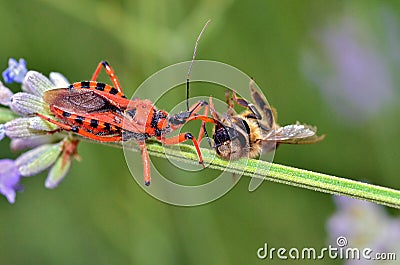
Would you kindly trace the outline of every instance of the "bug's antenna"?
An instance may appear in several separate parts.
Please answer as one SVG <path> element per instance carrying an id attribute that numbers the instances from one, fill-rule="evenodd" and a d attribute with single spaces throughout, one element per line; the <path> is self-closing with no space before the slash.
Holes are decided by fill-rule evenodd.
<path id="1" fill-rule="evenodd" d="M 198 44 L 201 37 L 203 33 L 207 27 L 211 20 L 212 19 L 209 19 L 204 26 L 198 36 L 195 45 L 192 60 L 189 67 L 187 75 L 186 84 L 186 99 L 187 111 L 189 111 L 189 91 L 190 73 L 192 68 L 196 55 Z"/>

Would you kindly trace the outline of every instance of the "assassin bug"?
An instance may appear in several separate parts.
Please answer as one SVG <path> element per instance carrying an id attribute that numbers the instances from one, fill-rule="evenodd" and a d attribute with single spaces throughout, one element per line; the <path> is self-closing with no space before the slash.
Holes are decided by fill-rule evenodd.
<path id="1" fill-rule="evenodd" d="M 49 106 L 56 119 L 37 113 L 36 115 L 59 127 L 58 131 L 65 130 L 99 142 L 118 142 L 130 140 L 135 140 L 139 145 L 141 152 L 144 171 L 144 180 L 146 186 L 150 185 L 150 164 L 149 157 L 146 147 L 146 139 L 154 137 L 164 144 L 171 145 L 191 140 L 195 147 L 200 164 L 204 164 L 197 139 L 189 131 L 170 138 L 165 138 L 169 133 L 178 129 L 191 120 L 203 120 L 199 135 L 200 140 L 204 132 L 204 122 L 214 122 L 214 120 L 207 117 L 208 109 L 208 103 L 204 101 L 199 101 L 186 111 L 169 116 L 166 111 L 157 109 L 150 100 L 132 99 L 127 99 L 122 90 L 118 79 L 113 70 L 107 62 L 101 61 L 98 65 L 90 81 L 85 81 L 73 83 L 67 88 L 61 88 L 46 91 L 43 95 L 43 99 Z M 113 86 L 95 81 L 103 67 L 112 81 Z M 198 36 L 194 52 L 195 57 L 198 40 L 210 21 L 208 21 Z M 197 113 L 204 107 L 204 116 Z"/>
<path id="2" fill-rule="evenodd" d="M 216 121 L 213 135 L 214 145 L 217 154 L 224 159 L 238 159 L 243 157 L 254 158 L 258 156 L 262 153 L 273 151 L 280 144 L 310 144 L 318 142 L 324 139 L 325 135 L 317 136 L 315 127 L 298 123 L 281 127 L 276 122 L 277 118 L 277 114 L 275 109 L 269 106 L 263 94 L 255 88 L 253 79 L 251 79 L 249 86 L 252 99 L 255 105 L 242 98 L 238 98 L 234 90 L 231 97 L 228 91 L 226 93 L 226 101 L 228 105 L 228 111 L 222 118 L 215 110 L 211 96 L 210 99 L 210 111 L 212 116 Z M 239 114 L 234 114 L 234 103 L 248 109 Z"/>

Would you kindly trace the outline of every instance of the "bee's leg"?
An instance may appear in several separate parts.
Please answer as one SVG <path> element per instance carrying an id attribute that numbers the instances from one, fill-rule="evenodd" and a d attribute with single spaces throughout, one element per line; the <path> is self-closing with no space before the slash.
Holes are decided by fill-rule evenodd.
<path id="1" fill-rule="evenodd" d="M 272 128 L 273 127 L 273 123 L 277 121 L 277 114 L 276 109 L 270 106 L 263 95 L 254 87 L 254 81 L 252 78 L 249 83 L 249 86 L 252 98 L 254 102 L 258 107 L 259 110 L 263 112 L 264 118 L 267 122 L 268 128 Z"/>
<path id="2" fill-rule="evenodd" d="M 229 116 L 233 116 L 234 114 L 234 104 L 232 100 L 232 97 L 230 95 L 230 91 L 228 90 L 226 90 L 225 93 L 226 102 L 228 106 L 227 115 Z"/>
<path id="3" fill-rule="evenodd" d="M 237 97 L 235 91 L 233 91 L 232 97 L 233 101 L 239 105 L 247 108 L 254 114 L 256 119 L 261 120 L 262 118 L 261 114 L 259 112 L 255 106 L 251 103 L 250 103 L 246 100 L 242 98 Z"/>
<path id="4" fill-rule="evenodd" d="M 213 103 L 212 97 L 210 95 L 209 103 L 209 107 L 212 118 L 217 119 L 215 120 L 220 120 L 220 118 L 218 114 L 215 109 L 215 107 Z"/>

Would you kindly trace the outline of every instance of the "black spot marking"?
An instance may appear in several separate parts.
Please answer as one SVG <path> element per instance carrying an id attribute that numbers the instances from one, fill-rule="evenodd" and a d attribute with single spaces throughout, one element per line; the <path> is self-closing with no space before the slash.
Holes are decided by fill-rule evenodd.
<path id="1" fill-rule="evenodd" d="M 105 122 L 104 125 L 104 130 L 110 131 L 111 129 L 111 128 L 110 124 Z"/>
<path id="2" fill-rule="evenodd" d="M 153 115 L 151 123 L 151 128 L 153 128 L 158 129 L 158 125 L 159 121 L 166 118 L 167 116 L 162 112 L 158 110 L 154 112 Z"/>
<path id="3" fill-rule="evenodd" d="M 102 61 L 102 65 L 105 67 L 108 67 L 109 65 L 107 61 Z"/>
<path id="4" fill-rule="evenodd" d="M 71 129 L 72 132 L 78 133 L 79 131 L 79 127 L 75 126 L 74 125 Z"/>
<path id="5" fill-rule="evenodd" d="M 85 117 L 79 116 L 78 115 L 75 119 L 75 123 L 76 122 L 79 124 L 83 124 L 83 122 L 85 119 Z"/>
<path id="6" fill-rule="evenodd" d="M 143 142 L 147 140 L 150 136 L 146 133 L 137 133 L 124 130 L 122 132 L 122 137 L 123 141 L 129 140 L 130 139 L 134 139 L 140 142 Z"/>
<path id="7" fill-rule="evenodd" d="M 109 92 L 110 94 L 114 95 L 118 94 L 118 90 L 113 87 L 112 87 Z"/>
<path id="8" fill-rule="evenodd" d="M 90 124 L 91 127 L 93 128 L 97 128 L 98 126 L 98 120 L 94 119 L 91 119 Z"/>
<path id="9" fill-rule="evenodd" d="M 74 85 L 72 84 L 68 86 L 68 89 L 73 89 L 74 87 Z"/>
<path id="10" fill-rule="evenodd" d="M 96 90 L 103 91 L 104 91 L 104 89 L 106 85 L 105 83 L 97 83 L 96 88 Z"/>
<path id="11" fill-rule="evenodd" d="M 204 101 L 206 100 L 202 100 L 199 102 L 201 106 L 204 106 L 208 105 L 208 102 Z"/>
<path id="12" fill-rule="evenodd" d="M 186 133 L 185 136 L 186 141 L 188 139 L 193 139 L 193 135 L 190 133 Z"/>
<path id="13" fill-rule="evenodd" d="M 81 83 L 81 87 L 84 88 L 89 88 L 90 86 L 90 82 L 88 81 L 82 81 Z"/>
<path id="14" fill-rule="evenodd" d="M 134 118 L 136 114 L 136 110 L 138 109 L 134 108 L 133 109 L 127 110 L 126 113 L 132 118 Z"/>
<path id="15" fill-rule="evenodd" d="M 190 111 L 186 111 L 186 112 L 179 113 L 174 115 L 170 117 L 169 118 L 169 122 L 174 125 L 180 125 L 186 123 L 186 120 L 190 117 L 191 113 Z"/>
<path id="16" fill-rule="evenodd" d="M 63 111 L 62 116 L 65 117 L 70 117 L 71 115 L 69 112 Z"/>

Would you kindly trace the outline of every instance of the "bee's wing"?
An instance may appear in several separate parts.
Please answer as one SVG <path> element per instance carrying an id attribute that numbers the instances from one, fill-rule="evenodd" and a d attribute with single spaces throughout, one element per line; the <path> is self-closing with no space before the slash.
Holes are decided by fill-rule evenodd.
<path id="1" fill-rule="evenodd" d="M 325 135 L 318 136 L 316 133 L 317 129 L 314 127 L 307 125 L 297 123 L 292 125 L 287 125 L 265 133 L 264 142 L 274 142 L 288 144 L 308 144 L 318 142 L 324 139 Z"/>
<path id="2" fill-rule="evenodd" d="M 277 121 L 277 114 L 276 109 L 270 106 L 267 101 L 263 94 L 254 86 L 254 81 L 255 80 L 251 79 L 249 85 L 250 90 L 252 99 L 255 104 L 256 109 L 262 114 L 262 119 L 264 123 L 267 128 L 272 128 L 273 124 Z"/>

